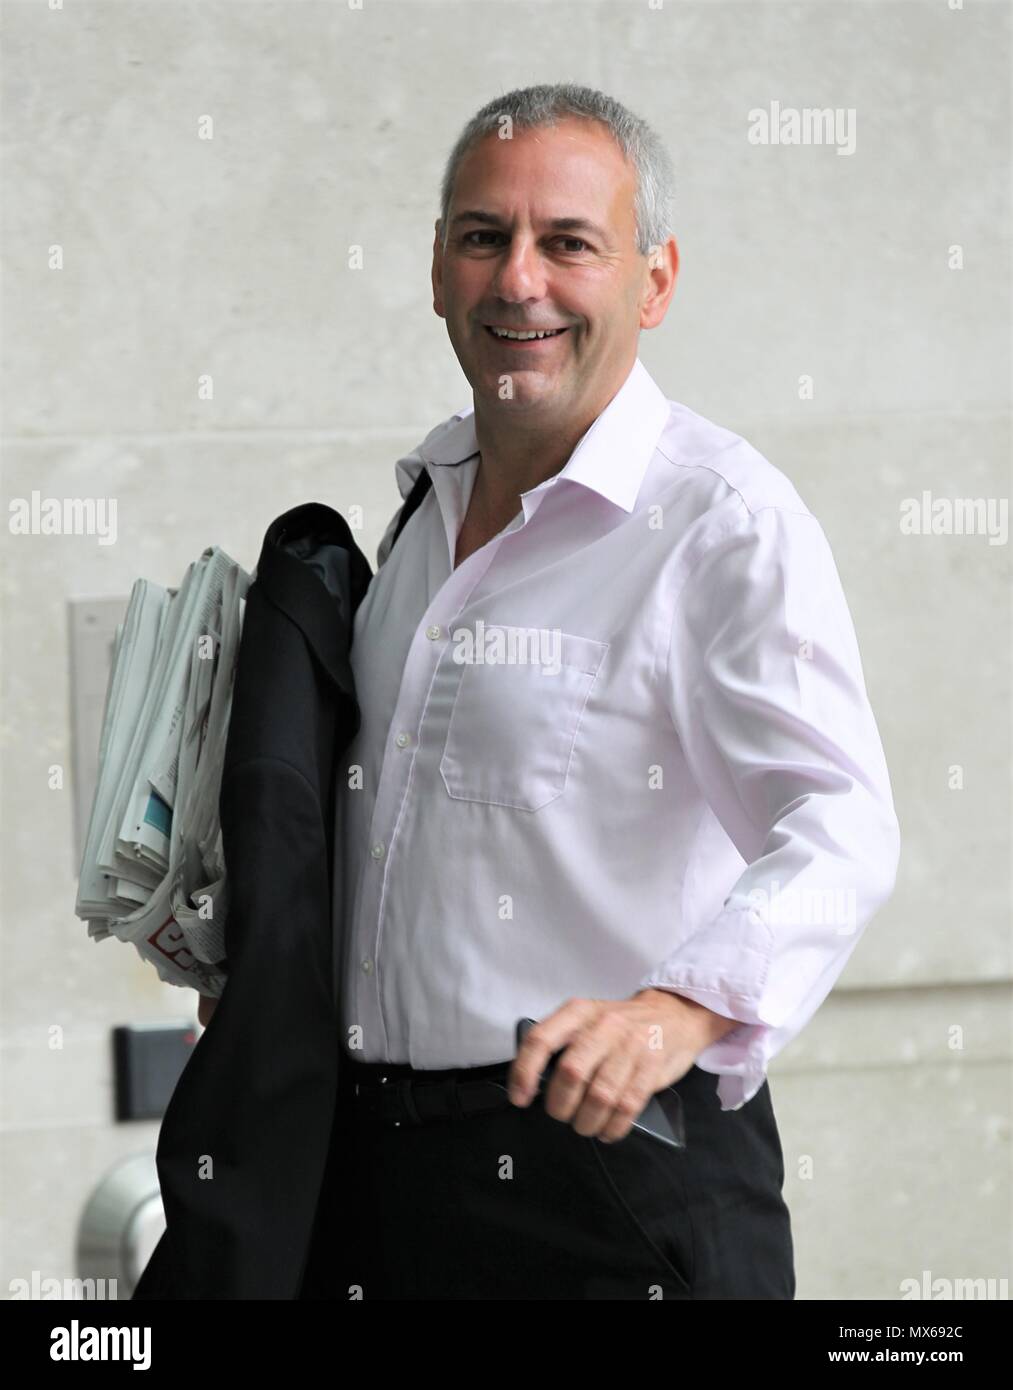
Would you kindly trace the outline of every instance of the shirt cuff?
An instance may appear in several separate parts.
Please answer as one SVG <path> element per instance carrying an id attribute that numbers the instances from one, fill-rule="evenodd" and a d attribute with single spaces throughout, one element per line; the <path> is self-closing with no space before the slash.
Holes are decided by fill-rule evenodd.
<path id="1" fill-rule="evenodd" d="M 723 1110 L 738 1110 L 760 1090 L 766 1079 L 771 1052 L 773 1025 L 785 1021 L 760 1005 L 769 970 L 773 931 L 754 908 L 743 906 L 727 909 L 640 981 L 636 989 L 656 988 L 680 994 L 718 1014 L 741 1024 L 702 1050 L 694 1061 L 701 1070 L 718 1074 L 717 1094 Z M 785 1001 L 784 1015 L 791 1013 L 790 1001 Z"/>

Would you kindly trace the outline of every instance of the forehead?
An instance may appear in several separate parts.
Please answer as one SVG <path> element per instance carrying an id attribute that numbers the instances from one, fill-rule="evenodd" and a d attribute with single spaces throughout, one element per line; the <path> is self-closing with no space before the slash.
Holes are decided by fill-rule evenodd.
<path id="1" fill-rule="evenodd" d="M 583 206 L 594 204 L 599 210 L 620 212 L 628 207 L 631 214 L 636 184 L 635 172 L 607 128 L 595 122 L 567 118 L 552 126 L 514 130 L 511 139 L 501 139 L 497 132 L 484 137 L 466 152 L 458 167 L 452 198 L 453 207 L 472 206 L 479 197 L 484 207 L 534 198 L 556 206 L 566 202 L 566 212 L 577 211 L 572 202 L 577 198 Z"/>

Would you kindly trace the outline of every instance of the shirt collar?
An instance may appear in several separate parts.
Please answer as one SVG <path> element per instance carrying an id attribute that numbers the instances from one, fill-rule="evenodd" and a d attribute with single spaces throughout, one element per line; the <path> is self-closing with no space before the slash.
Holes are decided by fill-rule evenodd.
<path id="1" fill-rule="evenodd" d="M 522 496 L 530 497 L 565 479 L 587 486 L 626 512 L 632 512 L 648 466 L 669 414 L 669 402 L 638 357 L 623 385 L 578 442 L 564 468 Z M 396 478 L 401 496 L 406 497 L 424 465 L 455 467 L 478 453 L 473 406 L 468 406 L 434 429 L 412 454 L 396 462 Z"/>

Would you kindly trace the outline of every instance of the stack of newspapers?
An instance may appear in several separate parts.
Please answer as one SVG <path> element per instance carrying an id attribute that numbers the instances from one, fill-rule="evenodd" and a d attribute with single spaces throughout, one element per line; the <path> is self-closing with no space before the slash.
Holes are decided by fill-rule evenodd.
<path id="1" fill-rule="evenodd" d="M 75 911 L 96 941 L 112 936 L 133 943 L 143 958 L 152 962 L 163 980 L 218 997 L 227 977 L 224 934 L 227 912 L 227 893 L 218 805 L 226 738 L 246 597 L 252 577 L 218 547 L 209 547 L 189 566 L 178 589 L 166 589 L 141 578 L 134 583 L 123 623 L 118 627 L 102 723 L 97 784 L 88 825 Z"/>

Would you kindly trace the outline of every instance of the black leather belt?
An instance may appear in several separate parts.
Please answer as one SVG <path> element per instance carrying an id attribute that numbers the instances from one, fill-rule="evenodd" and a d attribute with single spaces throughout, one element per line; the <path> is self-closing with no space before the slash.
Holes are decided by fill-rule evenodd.
<path id="1" fill-rule="evenodd" d="M 481 1067 L 436 1071 L 419 1071 L 406 1066 L 361 1063 L 344 1057 L 342 1061 L 349 1086 L 350 1099 L 356 1110 L 387 1126 L 420 1125 L 447 1119 L 463 1119 L 504 1109 L 511 1104 L 505 1087 L 511 1062 Z"/>

